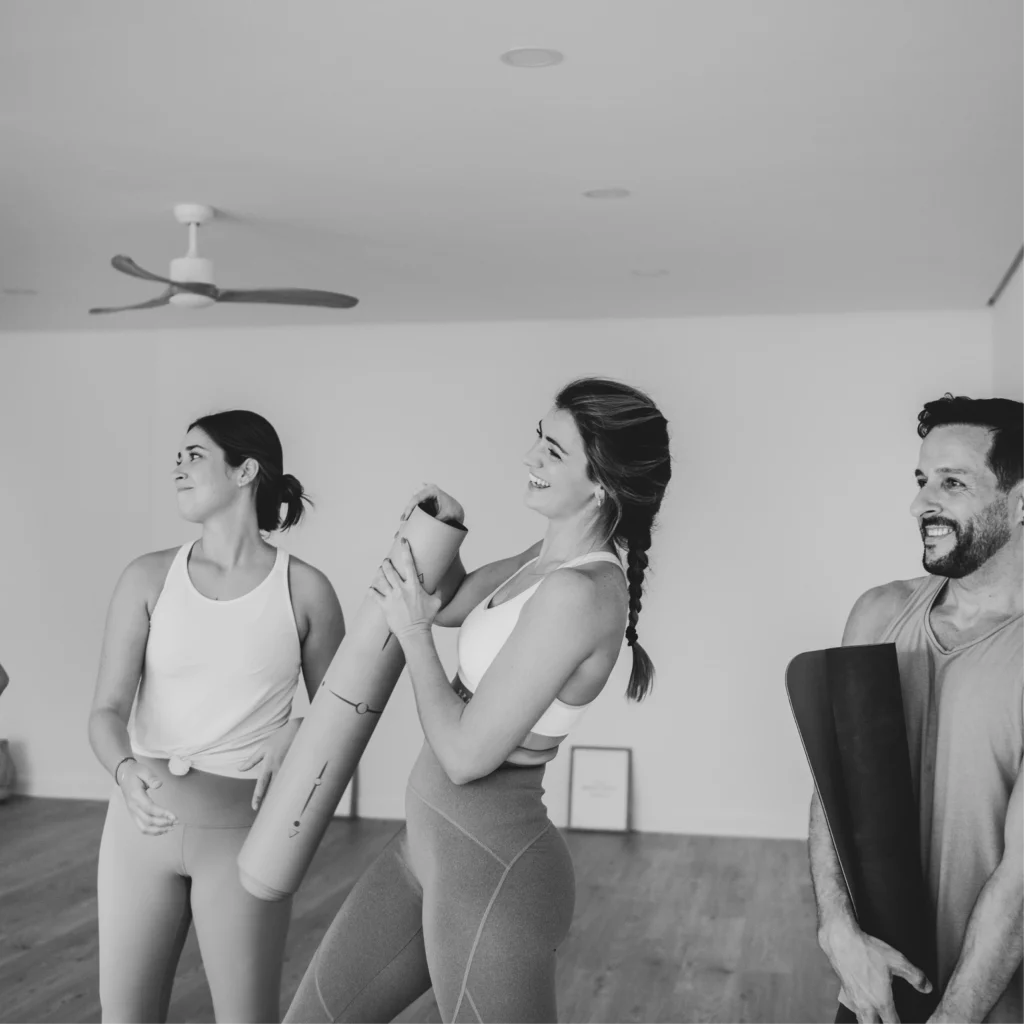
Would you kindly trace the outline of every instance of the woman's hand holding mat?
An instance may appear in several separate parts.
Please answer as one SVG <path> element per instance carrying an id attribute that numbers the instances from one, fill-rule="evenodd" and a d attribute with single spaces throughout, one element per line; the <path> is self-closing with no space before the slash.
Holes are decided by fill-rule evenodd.
<path id="1" fill-rule="evenodd" d="M 403 521 L 409 518 L 415 508 L 422 505 L 432 508 L 432 514 L 438 519 L 444 522 L 463 524 L 465 517 L 464 509 L 458 501 L 446 492 L 440 489 L 436 484 L 425 482 L 422 488 L 415 493 L 404 508 L 400 518 Z"/>
<path id="2" fill-rule="evenodd" d="M 441 598 L 435 593 L 427 593 L 421 585 L 420 578 L 408 540 L 404 537 L 399 540 L 399 549 L 394 559 L 386 557 L 370 590 L 387 623 L 391 633 L 400 640 L 410 632 L 429 630 L 441 606 Z"/>

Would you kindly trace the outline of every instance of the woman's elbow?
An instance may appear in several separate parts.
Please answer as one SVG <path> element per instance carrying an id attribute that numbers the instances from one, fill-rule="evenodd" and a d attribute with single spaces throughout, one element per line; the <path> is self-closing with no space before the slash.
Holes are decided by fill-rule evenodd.
<path id="1" fill-rule="evenodd" d="M 102 709 L 96 708 L 91 708 L 87 718 L 86 727 L 88 735 L 91 739 L 94 735 L 98 723 L 102 716 Z"/>
<path id="2" fill-rule="evenodd" d="M 460 603 L 453 598 L 439 610 L 433 621 L 433 625 L 444 628 L 456 628 L 461 627 L 465 619 L 466 615 L 465 609 L 460 607 Z"/>
<path id="3" fill-rule="evenodd" d="M 484 777 L 494 770 L 494 766 L 487 765 L 482 757 L 472 752 L 468 752 L 448 758 L 441 763 L 450 781 L 457 786 L 462 786 Z"/>
<path id="4" fill-rule="evenodd" d="M 97 729 L 101 729 L 111 724 L 115 726 L 120 725 L 126 728 L 128 723 L 129 715 L 118 708 L 102 704 L 92 707 L 88 715 L 87 728 L 88 733 L 91 737 Z"/>
<path id="5" fill-rule="evenodd" d="M 117 714 L 116 710 L 104 704 L 94 704 L 90 709 L 88 719 L 90 725 L 95 722 L 111 714 Z"/>
<path id="6" fill-rule="evenodd" d="M 475 773 L 469 764 L 460 760 L 453 760 L 448 763 L 443 765 L 445 772 L 451 783 L 457 786 L 463 786 L 471 782 L 480 777 L 480 775 Z"/>

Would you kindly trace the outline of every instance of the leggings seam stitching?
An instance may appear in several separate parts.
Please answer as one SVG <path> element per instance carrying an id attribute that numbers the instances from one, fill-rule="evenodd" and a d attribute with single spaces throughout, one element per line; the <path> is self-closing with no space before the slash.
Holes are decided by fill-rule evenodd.
<path id="1" fill-rule="evenodd" d="M 332 1022 L 336 1022 L 352 1005 L 358 998 L 364 994 L 377 979 L 389 968 L 417 937 L 423 935 L 421 926 L 394 955 L 391 959 L 374 974 L 359 991 L 355 993 L 349 1001 L 335 1014 L 327 1007 L 320 990 L 318 972 L 314 972 L 314 980 L 318 997 L 319 997 L 324 1010 L 331 1018 Z M 316 955 L 319 957 L 319 947 Z"/>
<path id="2" fill-rule="evenodd" d="M 468 995 L 468 978 L 479 942 L 490 912 L 507 878 L 517 861 L 552 827 L 549 822 L 540 833 L 525 845 L 509 862 L 494 889 L 482 916 L 472 945 L 467 960 L 462 985 L 452 1018 L 453 1022 L 457 1019 L 464 995 Z"/>
<path id="3" fill-rule="evenodd" d="M 466 992 L 466 997 L 472 1010 L 476 1016 L 478 1023 L 483 1024 L 483 1019 L 477 1008 L 467 987 Z"/>
<path id="4" fill-rule="evenodd" d="M 458 823 L 442 811 L 427 800 L 418 792 L 410 786 L 410 789 L 422 803 L 444 819 L 460 832 L 487 852 L 507 870 L 515 860 L 507 863 L 492 850 Z"/>
<path id="5" fill-rule="evenodd" d="M 314 956 L 313 982 L 316 993 L 321 1005 L 322 1010 L 333 1022 L 337 1021 L 337 1016 L 333 1014 L 327 1005 L 322 993 L 319 983 L 319 973 L 318 969 L 320 950 L 319 945 Z"/>

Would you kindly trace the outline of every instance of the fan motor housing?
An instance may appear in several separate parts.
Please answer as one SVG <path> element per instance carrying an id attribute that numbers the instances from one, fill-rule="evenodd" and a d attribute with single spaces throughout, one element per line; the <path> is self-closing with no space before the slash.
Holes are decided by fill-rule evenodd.
<path id="1" fill-rule="evenodd" d="M 206 258 L 185 256 L 171 260 L 169 278 L 173 281 L 187 283 L 214 284 L 212 261 Z M 180 292 L 170 297 L 171 304 L 195 308 L 213 305 L 215 301 L 212 297 L 190 292 Z"/>

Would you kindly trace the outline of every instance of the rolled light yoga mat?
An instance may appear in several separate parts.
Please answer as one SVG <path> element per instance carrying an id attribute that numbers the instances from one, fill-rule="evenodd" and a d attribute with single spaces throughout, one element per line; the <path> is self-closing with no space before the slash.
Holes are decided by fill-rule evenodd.
<path id="1" fill-rule="evenodd" d="M 896 650 L 893 643 L 835 648 L 799 654 L 787 667 L 785 686 L 860 929 L 899 950 L 934 982 L 934 925 L 920 858 L 919 810 L 914 796 Z M 938 994 L 922 995 L 899 977 L 893 981 L 894 1002 L 902 1022 L 926 1021 L 937 1003 Z"/>
<path id="2" fill-rule="evenodd" d="M 363 601 L 263 802 L 237 860 L 242 884 L 252 895 L 265 900 L 278 901 L 296 892 L 329 822 L 405 665 L 404 655 L 371 594 Z M 437 520 L 420 506 L 403 523 L 388 555 L 395 560 L 402 536 L 408 538 L 422 585 L 432 593 L 452 563 L 466 534 L 465 527 Z"/>

